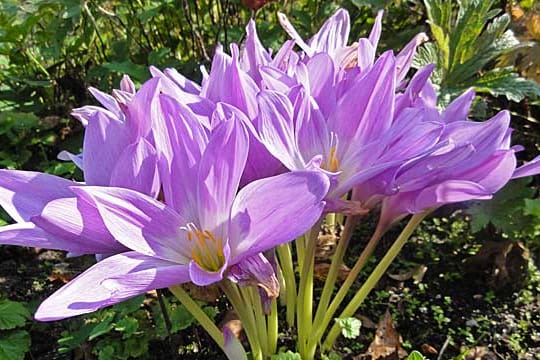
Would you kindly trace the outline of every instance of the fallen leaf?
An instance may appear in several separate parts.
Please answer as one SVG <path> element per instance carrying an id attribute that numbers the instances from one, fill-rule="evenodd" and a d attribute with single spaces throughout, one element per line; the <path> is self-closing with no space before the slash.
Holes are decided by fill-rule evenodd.
<path id="1" fill-rule="evenodd" d="M 220 288 L 216 285 L 211 285 L 202 287 L 196 285 L 192 283 L 184 283 L 184 287 L 189 293 L 193 298 L 209 303 L 213 303 L 220 297 L 221 293 Z"/>
<path id="2" fill-rule="evenodd" d="M 326 263 L 318 263 L 314 265 L 314 276 L 316 280 L 323 281 L 325 280 L 328 274 L 330 268 L 330 264 Z M 347 277 L 350 272 L 350 268 L 349 268 L 344 264 L 342 264 L 338 272 L 338 278 L 337 276 L 338 281 L 343 282 Z"/>
<path id="3" fill-rule="evenodd" d="M 47 277 L 47 280 L 51 282 L 58 281 L 59 281 L 65 284 L 72 280 L 74 277 L 75 276 L 71 274 L 53 273 Z"/>
<path id="4" fill-rule="evenodd" d="M 362 325 L 364 328 L 371 329 L 375 329 L 377 328 L 377 324 L 369 318 L 367 316 L 361 315 L 355 315 L 355 317 L 362 321 Z"/>
<path id="5" fill-rule="evenodd" d="M 509 288 L 513 289 L 521 287 L 526 280 L 528 275 L 527 268 L 530 256 L 527 248 L 521 243 L 508 240 L 503 242 L 486 241 L 476 255 L 466 260 L 465 265 L 467 271 L 476 273 L 480 272 L 486 274 L 486 282 L 489 287 L 493 289 L 500 290 L 504 288 Z"/>
<path id="6" fill-rule="evenodd" d="M 436 350 L 433 346 L 425 343 L 421 345 L 421 349 L 423 354 L 427 354 L 434 355 L 438 354 L 437 348 Z"/>
<path id="7" fill-rule="evenodd" d="M 318 236 L 315 256 L 317 260 L 318 259 L 329 259 L 332 254 L 334 253 L 337 242 L 340 238 L 334 234 L 323 234 Z"/>
<path id="8" fill-rule="evenodd" d="M 475 347 L 471 349 L 470 349 L 465 356 L 464 360 L 497 360 L 498 358 L 496 354 L 488 349 L 487 347 Z"/>
<path id="9" fill-rule="evenodd" d="M 397 331 L 392 320 L 390 313 L 387 311 L 382 319 L 379 323 L 374 338 L 367 351 L 366 355 L 370 355 L 373 360 L 381 359 L 384 360 L 398 360 L 407 356 L 407 352 L 403 349 L 402 345 L 403 341 L 400 335 Z"/>
<path id="10" fill-rule="evenodd" d="M 226 327 L 233 333 L 236 338 L 240 339 L 242 335 L 243 327 L 243 326 L 237 314 L 234 310 L 229 310 L 225 315 L 225 316 L 221 323 L 221 328 Z"/>
<path id="11" fill-rule="evenodd" d="M 276 0 L 242 0 L 243 3 L 249 8 L 255 11 L 259 10 L 261 8 L 270 2 Z"/>
<path id="12" fill-rule="evenodd" d="M 412 271 L 409 271 L 401 273 L 397 274 L 388 274 L 388 278 L 389 277 L 394 280 L 402 282 L 406 281 L 412 278 L 413 273 Z"/>

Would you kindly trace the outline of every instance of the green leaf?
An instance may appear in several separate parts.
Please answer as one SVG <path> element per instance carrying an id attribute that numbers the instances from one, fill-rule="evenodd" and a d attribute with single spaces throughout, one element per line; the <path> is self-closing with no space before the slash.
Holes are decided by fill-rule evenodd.
<path id="1" fill-rule="evenodd" d="M 130 76 L 136 80 L 140 82 L 147 80 L 150 76 L 149 72 L 144 66 L 136 64 L 128 60 L 122 62 L 112 62 L 102 65 L 109 70 L 116 72 L 120 74 L 126 74 Z"/>
<path id="2" fill-rule="evenodd" d="M 17 330 L 0 334 L 0 359 L 11 360 L 24 360 L 25 354 L 27 352 L 30 350 L 30 337 L 27 331 L 21 330 Z"/>
<path id="3" fill-rule="evenodd" d="M 289 350 L 285 353 L 281 353 L 277 354 L 271 356 L 271 360 L 302 360 L 300 354 L 296 353 L 294 353 Z"/>
<path id="4" fill-rule="evenodd" d="M 350 339 L 354 339 L 360 335 L 361 321 L 352 317 L 347 318 L 339 318 L 335 320 L 341 328 L 341 332 L 344 337 Z"/>
<path id="5" fill-rule="evenodd" d="M 7 300 L 0 300 L 0 330 L 7 330 L 23 326 L 28 318 L 30 317 L 30 314 L 24 305 L 18 302 L 11 301 Z"/>
<path id="6" fill-rule="evenodd" d="M 415 350 L 416 351 L 413 351 L 408 355 L 407 360 L 426 360 L 426 358 L 419 352 Z"/>
<path id="7" fill-rule="evenodd" d="M 530 198 L 535 191 L 527 186 L 529 179 L 523 179 L 513 180 L 497 193 L 491 200 L 481 201 L 476 201 L 468 208 L 467 212 L 471 217 L 471 231 L 477 232 L 483 229 L 490 223 L 501 231 L 507 234 L 512 234 L 526 230 L 535 224 L 530 217 L 524 214 L 525 199 Z"/>
<path id="8" fill-rule="evenodd" d="M 113 311 L 107 311 L 107 312 L 103 319 L 101 319 L 101 322 L 96 325 L 91 331 L 88 337 L 88 340 L 92 340 L 100 336 L 108 333 L 114 328 L 114 324 L 113 321 L 115 317 L 115 312 Z"/>
<path id="9" fill-rule="evenodd" d="M 132 317 L 127 317 L 123 318 L 114 325 L 114 330 L 121 332 L 122 332 L 122 339 L 126 339 L 130 337 L 137 331 L 139 327 L 139 323 L 137 319 Z"/>
<path id="10" fill-rule="evenodd" d="M 525 199 L 525 203 L 524 212 L 525 215 L 530 215 L 540 219 L 540 199 Z"/>
<path id="11" fill-rule="evenodd" d="M 478 79 L 467 84 L 466 87 L 473 86 L 477 92 L 488 92 L 495 96 L 505 96 L 511 101 L 518 102 L 527 96 L 531 96 L 535 97 L 540 96 L 540 86 L 535 82 L 521 77 L 510 67 L 492 70 L 485 73 Z"/>

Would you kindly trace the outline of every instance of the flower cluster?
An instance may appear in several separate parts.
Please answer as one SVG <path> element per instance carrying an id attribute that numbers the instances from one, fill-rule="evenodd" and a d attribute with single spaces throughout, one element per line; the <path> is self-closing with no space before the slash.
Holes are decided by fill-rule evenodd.
<path id="1" fill-rule="evenodd" d="M 331 211 L 354 217 L 381 208 L 379 228 L 384 229 L 408 214 L 416 214 L 449 203 L 489 198 L 512 178 L 540 173 L 540 157 L 517 169 L 515 153 L 522 148 L 510 145 L 509 112 L 502 111 L 486 122 L 474 122 L 467 117 L 475 93 L 467 91 L 442 111 L 437 108 L 437 99 L 429 78 L 434 66 L 419 69 L 410 80 L 406 80 L 416 48 L 427 36 L 419 34 L 396 55 L 391 50 L 375 56 L 381 32 L 381 12 L 369 36 L 348 45 L 350 22 L 348 12 L 339 9 L 309 41 L 305 42 L 283 14 L 279 14 L 280 22 L 291 38 L 275 54 L 263 47 L 257 35 L 254 20 L 247 25 L 247 37 L 241 49 L 233 43 L 230 56 L 218 45 L 209 72 L 204 69 L 201 85 L 189 80 L 173 69 L 149 69 L 153 77 L 137 89 L 127 75 L 111 96 L 91 87 L 90 91 L 102 106 L 85 106 L 72 113 L 86 128 L 82 154 L 61 153 L 61 158 L 73 161 L 84 172 L 84 184 L 42 173 L 0 169 L 0 204 L 16 223 L 0 228 L 0 243 L 64 250 L 72 255 L 95 254 L 100 261 L 45 300 L 36 313 L 37 320 L 55 320 L 90 312 L 154 289 L 165 288 L 188 282 L 203 286 L 224 281 L 260 287 L 262 295 L 274 298 L 280 293 L 271 250 L 302 235 Z"/>

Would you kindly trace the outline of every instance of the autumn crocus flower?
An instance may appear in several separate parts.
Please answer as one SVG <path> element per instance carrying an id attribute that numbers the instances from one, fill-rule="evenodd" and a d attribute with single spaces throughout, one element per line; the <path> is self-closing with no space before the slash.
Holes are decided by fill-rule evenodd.
<path id="1" fill-rule="evenodd" d="M 97 185 L 121 187 L 133 189 L 156 197 L 160 188 L 157 164 L 158 158 L 155 146 L 155 132 L 153 128 L 159 129 L 156 123 L 161 117 L 157 96 L 160 90 L 160 80 L 156 78 L 146 83 L 137 91 L 129 78 L 124 76 L 120 90 L 115 90 L 112 96 L 91 88 L 90 90 L 104 107 L 87 106 L 74 110 L 74 114 L 85 126 L 84 146 L 82 156 L 63 153 L 63 157 L 73 160 L 84 172 L 85 183 L 80 184 L 52 175 L 36 172 L 9 170 L 0 170 L 0 204 L 17 223 L 0 227 L 0 244 L 28 246 L 68 251 L 70 255 L 93 254 L 111 255 L 127 250 L 123 245 L 114 240 L 101 220 L 95 206 L 76 198 L 71 188 L 76 186 Z M 67 216 L 57 213 L 60 209 L 71 216 Z"/>
<path id="2" fill-rule="evenodd" d="M 509 127 L 510 115 L 507 111 L 502 111 L 486 122 L 454 121 L 447 123 L 440 140 L 443 146 L 429 155 L 410 162 L 400 167 L 389 183 L 389 191 L 395 193 L 384 198 L 382 202 L 382 212 L 379 226 L 384 228 L 408 214 L 414 214 L 446 204 L 476 199 L 489 199 L 511 179 L 540 173 L 539 157 L 518 169 L 515 153 L 520 147 L 510 147 L 510 136 L 512 131 Z"/>
<path id="3" fill-rule="evenodd" d="M 291 170 L 319 167 L 331 177 L 332 184 L 328 197 L 331 210 L 352 211 L 339 198 L 345 193 L 387 169 L 403 163 L 423 153 L 435 145 L 442 130 L 442 124 L 424 118 L 424 109 L 410 109 L 394 117 L 396 90 L 396 71 L 395 58 L 391 52 L 387 52 L 378 59 L 372 68 L 350 80 L 344 85 L 336 82 L 333 63 L 327 54 L 318 54 L 307 62 L 307 86 L 299 84 L 285 95 L 278 91 L 263 91 L 258 96 L 260 111 L 259 137 L 272 154 Z"/>
<path id="4" fill-rule="evenodd" d="M 192 152 L 194 166 L 185 165 L 188 172 L 183 180 L 193 186 L 183 189 L 184 198 L 180 198 L 171 206 L 162 203 L 147 195 L 128 189 L 100 187 L 73 187 L 78 198 L 96 205 L 102 220 L 115 239 L 132 251 L 112 256 L 96 264 L 47 299 L 38 310 L 36 318 L 42 320 L 53 320 L 90 312 L 153 289 L 166 287 L 191 281 L 198 285 L 206 285 L 222 280 L 230 270 L 250 258 L 250 266 L 241 266 L 233 272 L 238 279 L 238 271 L 246 271 L 254 277 L 268 273 L 259 267 L 266 266 L 257 260 L 261 252 L 293 239 L 307 230 L 320 216 L 324 207 L 323 201 L 329 186 L 327 177 L 317 172 L 305 171 L 284 174 L 250 183 L 237 193 L 238 185 L 247 159 L 248 135 L 241 121 L 230 117 L 216 127 L 202 153 Z M 185 133 L 171 139 L 176 154 L 186 154 L 187 146 L 194 138 Z M 187 185 L 181 181 L 178 186 Z"/>

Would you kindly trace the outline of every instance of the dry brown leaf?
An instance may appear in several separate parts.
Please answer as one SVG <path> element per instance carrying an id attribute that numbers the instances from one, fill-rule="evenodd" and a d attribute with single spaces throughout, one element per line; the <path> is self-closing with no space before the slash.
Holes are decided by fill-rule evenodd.
<path id="1" fill-rule="evenodd" d="M 326 263 L 317 263 L 314 267 L 314 278 L 319 281 L 324 281 L 326 278 L 328 274 L 330 268 L 330 264 Z M 346 265 L 342 264 L 338 272 L 338 275 L 337 280 L 341 282 L 343 282 L 347 277 L 350 272 L 350 267 L 349 269 Z"/>
<path id="2" fill-rule="evenodd" d="M 255 11 L 259 10 L 261 8 L 270 2 L 276 0 L 242 0 L 242 1 L 246 6 Z"/>
<path id="3" fill-rule="evenodd" d="M 72 274 L 65 273 L 67 274 L 59 273 L 53 273 L 47 277 L 47 280 L 51 282 L 58 281 L 63 282 L 61 283 L 65 284 L 72 280 L 75 276 Z"/>
<path id="4" fill-rule="evenodd" d="M 471 349 L 470 349 L 465 356 L 464 360 L 496 360 L 498 359 L 496 354 L 488 349 L 487 347 L 475 347 Z"/>
<path id="5" fill-rule="evenodd" d="M 436 350 L 433 346 L 425 343 L 421 345 L 421 349 L 423 354 L 428 355 L 426 354 L 432 355 L 434 355 L 438 354 L 437 348 Z"/>
<path id="6" fill-rule="evenodd" d="M 221 291 L 217 285 L 211 285 L 203 287 L 198 286 L 192 283 L 187 283 L 183 286 L 189 293 L 193 297 L 198 300 L 205 301 L 203 302 L 211 303 L 215 302 L 220 295 L 221 295 Z"/>
<path id="7" fill-rule="evenodd" d="M 389 277 L 394 280 L 402 282 L 412 279 L 413 279 L 415 283 L 417 283 L 421 282 L 428 268 L 424 265 L 418 265 L 418 266 L 408 271 L 397 274 L 388 274 L 388 278 Z"/>
<path id="8" fill-rule="evenodd" d="M 406 281 L 412 278 L 413 273 L 412 271 L 408 271 L 406 272 L 405 272 L 397 274 L 388 274 L 388 278 L 389 277 L 394 280 L 399 281 L 401 282 Z"/>
<path id="9" fill-rule="evenodd" d="M 221 328 L 226 327 L 234 334 L 236 338 L 240 339 L 242 335 L 243 327 L 243 326 L 237 314 L 234 310 L 229 310 L 225 315 L 225 316 L 221 323 Z"/>
<path id="10" fill-rule="evenodd" d="M 375 329 L 377 328 L 377 324 L 369 318 L 363 315 L 358 315 L 358 314 L 354 316 L 360 320 L 361 320 L 362 324 L 362 328 L 371 329 Z"/>
<path id="11" fill-rule="evenodd" d="M 527 248 L 521 243 L 508 240 L 503 242 L 486 241 L 476 255 L 468 259 L 465 264 L 466 268 L 469 272 L 481 272 L 487 274 L 486 283 L 491 288 L 499 290 L 507 287 L 512 288 L 520 287 L 526 279 L 527 275 L 527 268 L 530 256 Z"/>
<path id="12" fill-rule="evenodd" d="M 381 360 L 398 360 L 407 356 L 407 352 L 402 348 L 402 339 L 395 327 L 389 311 L 387 311 L 379 323 L 375 335 L 374 339 L 370 345 L 366 354 L 370 356 L 374 360 L 380 359 Z"/>
<path id="13" fill-rule="evenodd" d="M 323 234 L 318 236 L 315 256 L 317 260 L 318 259 L 329 259 L 333 253 L 335 249 L 339 237 L 334 234 Z"/>

